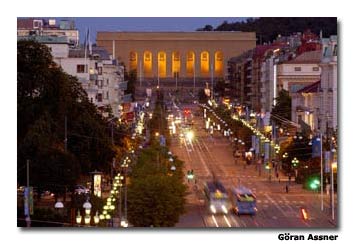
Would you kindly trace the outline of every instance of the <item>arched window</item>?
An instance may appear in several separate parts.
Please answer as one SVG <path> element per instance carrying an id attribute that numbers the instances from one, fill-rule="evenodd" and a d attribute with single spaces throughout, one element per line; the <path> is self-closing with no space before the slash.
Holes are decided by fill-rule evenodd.
<path id="1" fill-rule="evenodd" d="M 179 76 L 180 72 L 180 53 L 178 51 L 174 51 L 173 53 L 172 51 L 172 73 L 173 77 Z"/>
<path id="2" fill-rule="evenodd" d="M 195 73 L 195 53 L 193 51 L 189 51 L 187 54 L 186 68 L 187 76 L 188 77 L 194 77 Z"/>
<path id="3" fill-rule="evenodd" d="M 145 51 L 144 54 L 144 66 L 143 64 L 144 70 L 144 77 L 152 77 L 152 53 L 149 51 Z"/>
<path id="4" fill-rule="evenodd" d="M 203 51 L 200 58 L 201 60 L 200 65 L 201 63 L 201 75 L 204 76 L 208 76 L 209 74 L 209 69 L 210 65 L 209 60 L 209 53 L 207 51 Z"/>
<path id="5" fill-rule="evenodd" d="M 223 75 L 223 55 L 221 51 L 217 51 L 216 53 L 215 51 L 215 56 L 214 60 L 215 60 L 214 68 L 215 72 L 215 76 L 222 77 Z"/>
<path id="6" fill-rule="evenodd" d="M 158 69 L 159 77 L 161 78 L 165 78 L 166 76 L 166 53 L 161 51 L 162 52 L 158 52 Z"/>
<path id="7" fill-rule="evenodd" d="M 135 70 L 137 70 L 137 52 L 133 51 L 131 51 L 129 55 L 129 69 L 130 71 Z"/>

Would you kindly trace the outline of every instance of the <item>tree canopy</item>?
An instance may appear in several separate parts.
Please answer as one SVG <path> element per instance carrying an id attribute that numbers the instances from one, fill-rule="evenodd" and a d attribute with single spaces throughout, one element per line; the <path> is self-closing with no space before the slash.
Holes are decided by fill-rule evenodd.
<path id="1" fill-rule="evenodd" d="M 129 222 L 138 227 L 170 227 L 175 225 L 178 221 L 180 216 L 184 211 L 186 187 L 183 183 L 183 162 L 174 157 L 171 163 L 167 147 L 161 146 L 159 141 L 153 133 L 159 131 L 161 135 L 165 135 L 168 142 L 168 132 L 166 116 L 163 99 L 163 92 L 159 92 L 153 115 L 148 125 L 151 133 L 150 138 L 150 146 L 144 149 L 140 152 L 136 163 L 133 167 L 131 177 L 131 183 L 128 187 L 128 218 Z M 170 169 L 175 165 L 175 170 Z"/>
<path id="2" fill-rule="evenodd" d="M 318 34 L 322 31 L 324 37 L 328 37 L 331 35 L 337 35 L 337 18 L 333 17 L 262 17 L 260 18 L 249 18 L 245 21 L 229 23 L 225 21 L 214 29 L 209 25 L 205 25 L 205 27 L 197 29 L 197 31 L 252 31 L 256 32 L 257 38 L 257 43 L 261 44 L 265 42 L 272 42 L 279 34 L 283 36 L 287 36 L 293 33 L 298 32 L 302 32 L 309 29 L 314 33 Z"/>
<path id="3" fill-rule="evenodd" d="M 96 106 L 89 101 L 86 93 L 76 78 L 67 74 L 53 62 L 52 56 L 48 47 L 33 41 L 19 41 L 17 45 L 17 103 L 18 131 L 17 135 L 18 145 L 18 183 L 23 185 L 26 179 L 25 170 L 26 161 L 30 159 L 30 184 L 51 189 L 75 184 L 81 173 L 86 174 L 94 169 L 105 171 L 109 169 L 114 152 L 107 130 L 108 122 L 97 111 Z M 65 123 L 67 130 L 67 144 L 65 144 Z"/>
<path id="4" fill-rule="evenodd" d="M 276 104 L 272 109 L 271 114 L 275 116 L 273 116 L 274 121 L 278 124 L 280 124 L 283 122 L 282 121 L 278 119 L 280 117 L 284 119 L 291 120 L 291 98 L 288 91 L 287 91 L 283 89 L 279 92 L 278 97 L 275 98 L 276 102 Z"/>

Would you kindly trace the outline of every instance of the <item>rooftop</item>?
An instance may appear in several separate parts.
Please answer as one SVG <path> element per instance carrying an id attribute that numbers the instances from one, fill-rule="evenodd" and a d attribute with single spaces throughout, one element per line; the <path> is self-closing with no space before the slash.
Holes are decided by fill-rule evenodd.
<path id="1" fill-rule="evenodd" d="M 321 81 L 320 80 L 318 81 L 313 83 L 297 91 L 297 93 L 314 93 L 319 91 L 321 85 L 320 83 Z"/>
<path id="2" fill-rule="evenodd" d="M 17 36 L 17 40 L 19 41 L 22 40 L 31 40 L 36 41 L 40 43 L 47 44 L 68 44 L 70 43 L 67 36 L 41 36 L 35 35 L 33 36 Z"/>
<path id="3" fill-rule="evenodd" d="M 311 51 L 302 53 L 302 54 L 295 58 L 295 59 L 284 62 L 284 63 L 297 64 L 307 64 L 320 63 L 321 61 L 322 55 L 321 50 L 316 50 L 318 51 Z"/>
<path id="4" fill-rule="evenodd" d="M 102 41 L 112 40 L 123 41 L 137 40 L 162 41 L 162 40 L 183 41 L 195 40 L 202 41 L 200 40 L 207 41 L 213 40 L 234 41 L 244 40 L 249 41 L 256 41 L 256 36 L 255 32 L 227 31 L 209 31 L 177 32 L 120 32 L 122 31 L 110 32 L 104 31 L 102 32 L 98 31 L 97 34 L 97 42 Z"/>

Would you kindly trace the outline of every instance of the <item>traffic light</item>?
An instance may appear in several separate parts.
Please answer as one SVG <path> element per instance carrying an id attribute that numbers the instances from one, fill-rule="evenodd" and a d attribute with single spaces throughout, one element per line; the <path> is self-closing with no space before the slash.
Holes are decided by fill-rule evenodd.
<path id="1" fill-rule="evenodd" d="M 320 182 L 317 178 L 315 179 L 310 180 L 309 187 L 313 190 L 314 190 L 318 189 L 320 185 Z"/>

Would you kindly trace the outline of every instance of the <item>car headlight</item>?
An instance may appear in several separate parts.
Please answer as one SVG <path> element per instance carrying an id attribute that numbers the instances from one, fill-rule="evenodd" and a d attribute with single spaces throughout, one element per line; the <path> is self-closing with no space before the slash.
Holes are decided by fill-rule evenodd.
<path id="1" fill-rule="evenodd" d="M 221 207 L 223 212 L 226 214 L 228 213 L 228 210 L 227 209 L 223 204 L 222 207 Z"/>
<path id="2" fill-rule="evenodd" d="M 216 213 L 216 209 L 214 205 L 210 205 L 210 208 L 211 212 L 215 214 Z"/>

